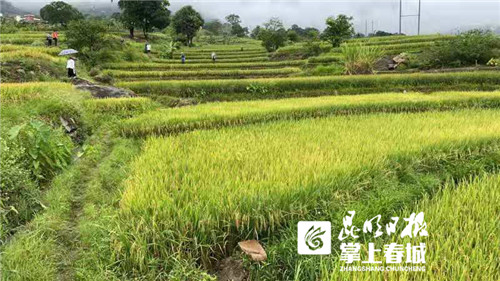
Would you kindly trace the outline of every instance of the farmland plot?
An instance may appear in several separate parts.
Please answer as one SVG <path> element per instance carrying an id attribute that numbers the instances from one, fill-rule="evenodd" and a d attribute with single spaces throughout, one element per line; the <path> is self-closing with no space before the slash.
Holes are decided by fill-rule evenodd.
<path id="1" fill-rule="evenodd" d="M 146 268 L 147 257 L 159 256 L 165 258 L 189 250 L 188 256 L 200 257 L 205 264 L 209 262 L 211 255 L 223 252 L 238 240 L 247 238 L 253 235 L 271 235 L 290 221 L 304 217 L 320 205 L 332 206 L 343 203 L 340 194 L 351 197 L 352 187 L 359 185 L 365 174 L 382 173 L 394 159 L 410 158 L 415 161 L 424 154 L 446 153 L 475 147 L 491 142 L 498 143 L 500 124 L 491 121 L 498 117 L 498 111 L 465 110 L 456 112 L 357 116 L 286 122 L 235 129 L 191 133 L 169 138 L 154 138 L 147 141 L 143 155 L 133 164 L 134 173 L 127 182 L 126 189 L 120 204 L 124 220 L 131 223 L 129 239 L 120 242 L 124 250 L 121 254 L 138 268 Z M 145 245 L 146 241 L 156 241 L 154 248 L 146 246 L 129 253 L 130 248 L 135 244 Z"/>

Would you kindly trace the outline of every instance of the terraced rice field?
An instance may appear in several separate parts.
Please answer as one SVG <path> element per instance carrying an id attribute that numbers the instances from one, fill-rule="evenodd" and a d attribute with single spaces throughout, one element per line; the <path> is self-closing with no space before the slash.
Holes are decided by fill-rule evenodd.
<path id="1" fill-rule="evenodd" d="M 498 245 L 500 142 L 500 71 L 374 75 L 300 76 L 307 64 L 341 62 L 337 49 L 313 58 L 276 61 L 254 40 L 242 39 L 241 43 L 230 45 L 204 45 L 177 51 L 172 59 L 162 59 L 154 48 L 147 62 L 115 62 L 102 65 L 102 74 L 113 76 L 114 86 L 132 89 L 140 97 L 95 99 L 89 93 L 76 90 L 71 84 L 57 82 L 1 83 L 2 131 L 14 132 L 28 120 L 35 118 L 60 129 L 60 116 L 75 119 L 80 134 L 88 134 L 75 151 L 74 163 L 52 178 L 39 201 L 43 204 L 25 225 L 12 231 L 14 237 L 1 246 L 3 278 L 10 280 L 150 280 L 214 281 L 228 259 L 241 264 L 248 280 L 263 281 L 286 280 L 393 280 L 499 280 Z M 325 256 L 298 255 L 297 250 L 297 221 L 330 221 L 336 235 L 343 227 L 343 218 L 348 210 L 356 210 L 356 224 L 382 213 L 384 225 L 393 216 L 407 217 L 411 212 L 424 212 L 430 236 L 418 241 L 427 243 L 427 271 L 421 272 L 340 272 L 340 241 L 332 236 L 332 254 Z M 452 37 L 434 36 L 398 36 L 350 40 L 348 44 L 362 41 L 367 44 L 385 46 L 386 50 L 415 50 Z M 7 57 L 37 57 L 57 60 L 57 50 L 42 47 L 6 44 L 0 50 Z M 241 252 L 237 242 L 249 239 L 259 240 L 268 254 L 265 262 L 254 262 Z M 369 239 L 360 236 L 361 256 L 366 259 Z M 378 240 L 377 246 L 392 242 L 407 243 L 396 237 Z M 177 108 L 165 107 L 165 101 L 176 101 Z M 188 56 L 185 64 L 180 63 L 180 51 Z M 209 55 L 215 51 L 219 59 L 213 63 Z M 143 43 L 127 42 L 139 50 Z M 165 34 L 155 34 L 151 37 L 164 38 Z M 304 47 L 299 43 L 289 49 Z"/>
<path id="2" fill-rule="evenodd" d="M 239 126 L 247 124 L 261 123 L 282 120 L 295 120 L 313 117 L 323 117 L 331 115 L 355 115 L 382 112 L 416 112 L 438 110 L 442 111 L 446 110 L 466 108 L 496 108 L 500 106 L 500 92 L 440 92 L 431 94 L 410 93 L 406 94 L 373 94 L 353 96 L 306 98 L 236 102 L 210 103 L 191 107 L 182 108 L 162 109 L 144 114 L 125 121 L 120 127 L 122 132 L 125 136 L 144 137 L 151 135 L 167 135 L 200 129 L 212 129 L 229 126 Z"/>
<path id="3" fill-rule="evenodd" d="M 204 263 L 209 263 L 210 255 L 219 254 L 239 240 L 250 237 L 271 235 L 297 219 L 310 216 L 314 209 L 322 205 L 325 211 L 344 202 L 362 189 L 367 174 L 383 174 L 395 159 L 408 158 L 410 162 L 417 161 L 425 155 L 455 153 L 469 147 L 486 145 L 492 140 L 497 146 L 500 135 L 500 123 L 490 121 L 500 117 L 497 110 L 462 110 L 454 112 L 441 112 L 406 114 L 380 114 L 295 121 L 284 121 L 271 124 L 212 131 L 200 131 L 167 138 L 153 138 L 147 140 L 143 152 L 133 165 L 133 174 L 126 183 L 126 188 L 120 203 L 122 214 L 130 224 L 131 240 L 122 240 L 123 255 L 130 259 L 136 268 L 147 268 L 141 257 L 161 257 L 165 259 L 183 253 L 201 258 Z M 141 244 L 145 241 L 156 241 L 155 246 L 132 250 L 133 244 Z"/>
<path id="4" fill-rule="evenodd" d="M 464 90 L 497 90 L 500 80 L 500 73 L 486 71 L 484 72 L 464 72 L 420 74 L 363 75 L 343 76 L 304 77 L 282 78 L 252 79 L 202 80 L 184 81 L 180 80 L 170 81 L 143 81 L 123 82 L 115 83 L 121 87 L 129 88 L 138 93 L 145 96 L 166 96 L 188 98 L 198 98 L 202 101 L 217 101 L 258 99 L 309 96 L 355 94 L 385 92 L 421 91 Z"/>

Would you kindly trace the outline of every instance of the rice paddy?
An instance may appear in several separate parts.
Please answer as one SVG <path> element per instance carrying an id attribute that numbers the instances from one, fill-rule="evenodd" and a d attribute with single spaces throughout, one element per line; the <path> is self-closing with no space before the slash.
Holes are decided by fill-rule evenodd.
<path id="1" fill-rule="evenodd" d="M 500 108 L 500 92 L 439 92 L 431 94 L 410 93 L 406 94 L 374 94 L 351 96 L 307 98 L 237 102 L 210 103 L 191 107 L 166 109 L 150 112 L 125 121 L 121 126 L 121 131 L 125 136 L 143 137 L 151 135 L 166 135 L 199 129 L 210 129 L 230 126 L 269 122 L 278 120 L 299 119 L 332 115 L 343 115 L 362 114 L 382 112 L 415 112 L 435 110 L 450 110 L 468 108 Z"/>
<path id="2" fill-rule="evenodd" d="M 235 80 L 231 79 L 224 80 L 172 81 L 146 81 L 121 82 L 115 83 L 122 87 L 128 88 L 142 95 L 161 95 L 177 97 L 196 97 L 201 95 L 203 100 L 234 100 L 257 99 L 283 97 L 329 95 L 384 92 L 405 91 L 436 91 L 448 89 L 479 90 L 496 90 L 500 82 L 500 74 L 496 72 L 456 72 L 454 73 L 410 74 L 391 74 L 374 76 L 360 75 L 343 76 L 276 78 Z M 319 93 L 316 91 L 324 91 Z"/>
<path id="3" fill-rule="evenodd" d="M 223 251 L 239 239 L 244 239 L 251 235 L 269 235 L 286 225 L 288 221 L 305 216 L 327 198 L 334 201 L 341 194 L 355 192 L 350 187 L 359 186 L 364 174 L 382 170 L 388 165 L 393 157 L 417 157 L 431 148 L 435 151 L 445 151 L 500 137 L 500 124 L 491 121 L 499 117 L 497 111 L 465 110 L 453 112 L 402 114 L 377 114 L 365 116 L 337 117 L 314 120 L 286 121 L 244 128 L 194 132 L 169 138 L 152 138 L 147 141 L 143 152 L 133 165 L 134 172 L 127 182 L 125 191 L 120 203 L 123 215 L 131 223 L 134 242 L 121 241 L 126 248 L 142 241 L 156 241 L 155 246 L 135 249 L 130 258 L 136 263 L 139 256 L 154 256 L 165 257 L 186 251 L 208 261 L 208 253 Z M 147 265 L 135 264 L 140 267 Z"/>

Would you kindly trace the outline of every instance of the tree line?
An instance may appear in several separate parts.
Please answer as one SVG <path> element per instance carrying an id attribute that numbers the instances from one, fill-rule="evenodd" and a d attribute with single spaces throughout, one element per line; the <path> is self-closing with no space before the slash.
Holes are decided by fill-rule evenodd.
<path id="1" fill-rule="evenodd" d="M 217 19 L 205 21 L 199 12 L 191 6 L 185 6 L 172 15 L 169 9 L 169 0 L 143 1 L 129 1 L 121 0 L 117 3 L 121 13 L 114 14 L 111 18 L 121 23 L 129 31 L 130 37 L 134 38 L 136 29 L 142 30 L 147 40 L 149 33 L 155 30 L 162 30 L 170 26 L 174 30 L 176 35 L 175 40 L 189 46 L 193 44 L 193 39 L 200 30 L 204 30 L 215 36 L 251 37 L 262 41 L 263 46 L 269 51 L 275 51 L 289 42 L 322 40 L 330 43 L 334 47 L 338 47 L 342 41 L 352 37 L 365 36 L 360 34 L 355 34 L 353 24 L 353 18 L 342 14 L 335 17 L 326 18 L 326 28 L 322 31 L 312 27 L 303 28 L 295 24 L 287 29 L 279 18 L 272 18 L 268 21 L 255 27 L 252 31 L 242 25 L 242 21 L 239 15 L 231 14 L 225 17 L 225 23 Z M 81 21 L 84 17 L 77 9 L 62 1 L 56 1 L 47 5 L 40 10 L 41 18 L 52 24 L 60 24 L 65 28 L 70 21 Z"/>

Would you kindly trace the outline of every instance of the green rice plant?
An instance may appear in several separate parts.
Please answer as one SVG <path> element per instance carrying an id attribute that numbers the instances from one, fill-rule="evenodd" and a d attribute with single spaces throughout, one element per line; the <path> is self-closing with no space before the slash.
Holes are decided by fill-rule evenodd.
<path id="1" fill-rule="evenodd" d="M 206 46 L 198 46 L 186 48 L 179 50 L 179 54 L 181 52 L 189 53 L 187 52 L 219 52 L 226 51 L 230 52 L 245 51 L 259 51 L 266 50 L 260 46 L 260 42 L 256 41 L 258 42 L 255 44 L 241 44 L 235 45 L 215 44 L 211 44 L 205 47 Z"/>
<path id="2" fill-rule="evenodd" d="M 223 54 L 215 52 L 217 57 L 217 61 L 222 60 L 234 60 L 238 59 L 259 58 L 268 58 L 268 54 L 266 53 L 235 53 Z M 211 53 L 206 54 L 202 53 L 185 53 L 186 57 L 186 59 L 193 60 L 201 60 L 206 59 L 211 60 Z M 174 58 L 180 57 L 180 54 L 175 53 Z"/>
<path id="3" fill-rule="evenodd" d="M 53 97 L 60 97 L 72 95 L 73 86 L 69 83 L 55 82 L 33 82 L 29 83 L 2 83 L 2 87 L 0 93 L 0 98 L 3 104 L 8 104 L 19 103 L 32 100 L 45 99 Z"/>
<path id="4" fill-rule="evenodd" d="M 99 115 L 104 114 L 123 117 L 129 116 L 132 114 L 136 114 L 144 112 L 152 109 L 156 106 L 155 103 L 148 98 L 140 97 L 134 98 L 120 98 L 98 99 L 92 99 L 84 101 L 83 104 L 86 112 L 92 115 Z"/>
<path id="5" fill-rule="evenodd" d="M 241 100 L 284 97 L 369 93 L 403 91 L 415 91 L 424 90 L 428 91 L 445 90 L 491 90 L 498 89 L 500 82 L 500 73 L 496 72 L 479 72 L 430 73 L 408 74 L 367 75 L 278 78 L 231 80 L 171 81 L 152 81 L 120 82 L 115 84 L 120 87 L 128 88 L 139 94 L 146 95 L 163 95 L 179 97 L 195 97 L 199 92 L 204 91 L 204 100 Z M 259 94 L 255 96 L 246 89 L 251 85 L 268 88 L 268 95 Z"/>
<path id="6" fill-rule="evenodd" d="M 0 61 L 18 60 L 20 59 L 29 58 L 38 60 L 42 60 L 59 63 L 64 63 L 65 59 L 60 57 L 56 57 L 45 53 L 42 53 L 36 50 L 22 50 L 18 51 L 15 51 L 2 53 L 0 57 Z"/>
<path id="7" fill-rule="evenodd" d="M 342 56 L 339 54 L 334 54 L 328 53 L 330 54 L 322 55 L 318 56 L 309 58 L 308 61 L 310 63 L 327 63 L 338 62 L 336 63 L 342 62 Z"/>
<path id="8" fill-rule="evenodd" d="M 392 240 L 379 242 L 376 247 L 381 247 L 385 243 L 411 244 L 426 243 L 426 272 L 400 272 L 396 271 L 388 272 L 340 272 L 340 263 L 335 263 L 322 274 L 321 280 L 351 280 L 353 274 L 357 275 L 356 280 L 483 280 L 498 280 L 500 276 L 498 269 L 499 264 L 496 258 L 500 253 L 498 246 L 500 239 L 496 232 L 499 227 L 500 179 L 498 175 L 482 176 L 457 185 L 448 184 L 432 198 L 427 196 L 414 207 L 407 207 L 400 217 L 408 217 L 413 212 L 424 212 L 429 234 L 429 237 L 419 237 L 418 240 L 403 239 L 394 234 Z M 362 259 L 366 259 L 367 245 L 362 243 Z M 362 266 L 356 262 L 352 266 Z"/>
<path id="9" fill-rule="evenodd" d="M 433 34 L 431 35 L 419 35 L 415 36 L 415 35 L 410 36 L 404 35 L 380 36 L 372 37 L 366 37 L 351 39 L 347 41 L 349 43 L 354 42 L 373 42 L 388 41 L 395 42 L 397 43 L 402 41 L 411 40 L 412 42 L 417 41 L 430 41 L 439 40 L 445 38 L 452 38 L 455 36 L 451 35 Z"/>
<path id="10" fill-rule="evenodd" d="M 258 62 L 234 63 L 225 63 L 221 64 L 217 63 L 193 64 L 175 64 L 153 63 L 112 63 L 103 65 L 103 68 L 107 69 L 137 71 L 136 70 L 144 71 L 151 70 L 186 70 L 209 69 L 232 69 L 236 68 L 241 69 L 250 69 L 273 68 L 286 67 L 301 66 L 305 64 L 306 60 L 292 60 L 290 61 L 280 61 L 276 62 L 272 61 Z"/>
<path id="11" fill-rule="evenodd" d="M 374 46 L 364 46 L 360 44 L 344 44 L 341 46 L 343 58 L 345 71 L 349 75 L 358 74 L 366 74 L 373 73 L 374 68 L 375 64 L 382 56 L 382 52 L 378 47 Z"/>
<path id="12" fill-rule="evenodd" d="M 257 77 L 268 76 L 266 77 L 281 76 L 286 76 L 292 74 L 301 72 L 300 68 L 285 67 L 287 68 L 267 69 L 259 69 L 243 70 L 237 69 L 221 70 L 217 69 L 213 70 L 208 69 L 192 70 L 152 71 L 130 71 L 110 70 L 104 71 L 104 73 L 120 80 L 137 80 L 168 79 L 185 78 L 189 79 L 204 78 L 236 78 Z"/>
<path id="13" fill-rule="evenodd" d="M 218 50 L 212 49 L 211 51 L 209 50 L 188 50 L 190 49 L 182 51 L 186 54 L 187 55 L 202 55 L 209 56 L 214 52 L 218 55 L 223 55 L 221 56 L 230 55 L 245 54 L 262 55 L 266 55 L 269 53 L 264 49 L 253 49 L 245 50 L 247 49 L 242 50 L 240 49 L 228 50 L 222 49 Z M 177 51 L 175 54 L 180 56 L 181 52 L 181 51 Z"/>
<path id="14" fill-rule="evenodd" d="M 33 51 L 48 54 L 55 56 L 56 56 L 60 53 L 61 49 L 57 47 L 47 48 L 48 47 L 43 47 L 23 46 L 7 44 L 1 44 L 0 47 L 0 51 L 2 54 L 6 52 L 25 51 Z"/>
<path id="15" fill-rule="evenodd" d="M 379 45 L 398 44 L 415 43 L 444 41 L 453 39 L 456 36 L 452 35 L 424 35 L 422 36 L 398 36 L 376 37 L 369 37 L 353 39 L 347 41 L 346 43 L 349 44 L 353 43 L 356 44 L 361 42 L 365 45 Z"/>
<path id="16" fill-rule="evenodd" d="M 119 128 L 122 134 L 129 137 L 145 137 L 151 135 L 166 135 L 199 129 L 207 129 L 267 122 L 279 120 L 296 119 L 334 115 L 345 115 L 382 112 L 416 112 L 432 110 L 450 110 L 468 108 L 500 108 L 500 92 L 440 92 L 431 94 L 373 94 L 354 96 L 326 97 L 255 101 L 215 103 L 204 104 L 190 107 L 166 109 L 150 112 L 122 122 Z"/>
<path id="17" fill-rule="evenodd" d="M 41 42 L 43 45 L 44 39 L 43 35 L 39 38 L 26 38 L 22 37 L 14 38 L 3 38 L 1 39 L 2 43 L 8 44 L 23 45 L 27 45 L 32 44 L 35 42 Z"/>
<path id="18" fill-rule="evenodd" d="M 360 190 L 370 189 L 372 176 L 390 173 L 392 160 L 408 158 L 415 162 L 425 153 L 429 155 L 442 155 L 447 151 L 453 154 L 457 151 L 465 151 L 479 143 L 499 141 L 500 124 L 491 121 L 500 117 L 500 112 L 491 110 L 464 110 L 464 111 L 410 114 L 381 114 L 283 122 L 214 131 L 198 131 L 169 138 L 151 138 L 146 142 L 143 153 L 132 165 L 132 174 L 126 183 L 126 188 L 120 203 L 122 227 L 128 226 L 117 235 L 116 258 L 139 271 L 148 271 L 149 262 L 173 255 L 199 257 L 203 264 L 208 265 L 211 259 L 233 247 L 237 241 L 271 235 L 290 222 L 333 206 L 341 206 L 347 200 L 353 199 Z"/>
<path id="19" fill-rule="evenodd" d="M 256 62 L 262 62 L 269 61 L 269 57 L 253 57 L 249 58 L 245 58 L 225 59 L 218 59 L 216 63 L 218 64 L 225 63 L 235 63 Z M 199 64 L 200 63 L 213 63 L 211 59 L 212 58 L 202 59 L 190 59 L 188 56 L 186 59 L 186 64 L 195 63 Z M 168 60 L 162 59 L 153 59 L 153 62 L 162 63 L 172 64 L 173 63 L 181 63 L 180 57 L 177 59 L 172 59 Z"/>
<path id="20" fill-rule="evenodd" d="M 421 42 L 419 43 L 394 44 L 382 45 L 363 45 L 362 43 L 358 43 L 344 44 L 350 46 L 362 44 L 365 48 L 379 48 L 383 54 L 391 55 L 392 54 L 397 54 L 403 52 L 419 52 L 434 45 L 434 42 Z M 336 54 L 342 52 L 342 47 L 338 48 L 334 48 L 330 53 Z"/>

